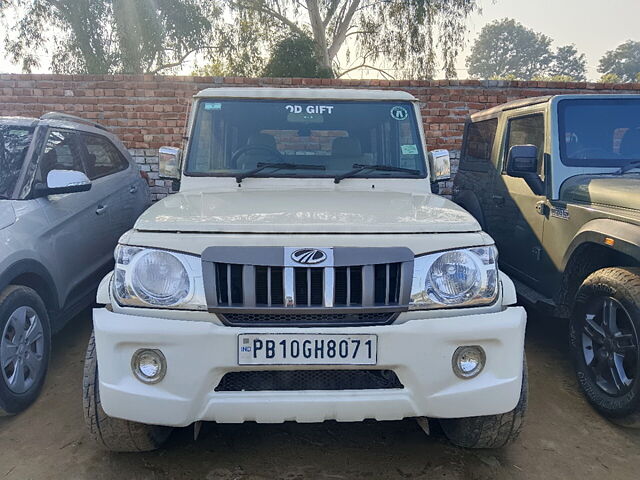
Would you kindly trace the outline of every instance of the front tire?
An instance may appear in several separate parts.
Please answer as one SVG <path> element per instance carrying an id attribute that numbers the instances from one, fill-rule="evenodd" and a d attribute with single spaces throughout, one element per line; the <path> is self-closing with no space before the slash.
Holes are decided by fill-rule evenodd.
<path id="1" fill-rule="evenodd" d="M 633 427 L 640 427 L 640 269 L 614 267 L 599 270 L 588 276 L 578 291 L 571 322 L 570 337 L 572 354 L 578 381 L 587 399 L 596 410 L 616 423 Z"/>
<path id="2" fill-rule="evenodd" d="M 512 442 L 517 438 L 521 431 L 528 403 L 528 380 L 527 365 L 525 360 L 519 401 L 514 409 L 503 414 L 451 419 L 440 419 L 440 423 L 446 436 L 454 445 L 465 448 L 484 449 L 494 449 L 501 448 Z"/>
<path id="3" fill-rule="evenodd" d="M 9 415 L 18 413 L 24 410 L 36 400 L 44 384 L 49 362 L 51 339 L 49 318 L 43 301 L 33 289 L 23 286 L 10 285 L 0 295 L 0 415 Z"/>
<path id="4" fill-rule="evenodd" d="M 141 452 L 154 450 L 162 446 L 168 438 L 173 428 L 169 427 L 150 425 L 109 417 L 102 408 L 99 393 L 98 370 L 94 335 L 92 332 L 85 359 L 83 385 L 83 399 L 84 419 L 90 435 L 100 446 L 107 450 L 115 452 Z"/>

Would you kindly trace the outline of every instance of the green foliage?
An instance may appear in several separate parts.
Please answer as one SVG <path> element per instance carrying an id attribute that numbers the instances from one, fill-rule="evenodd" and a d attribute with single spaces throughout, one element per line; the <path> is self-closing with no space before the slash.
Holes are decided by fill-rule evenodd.
<path id="1" fill-rule="evenodd" d="M 50 55 L 52 70 L 57 73 L 154 73 L 180 66 L 187 56 L 208 47 L 213 20 L 219 15 L 219 8 L 207 0 L 15 0 L 10 8 L 9 2 L 0 2 L 0 15 L 4 14 L 5 46 L 11 61 L 22 64 L 23 70 L 27 72 L 40 64 L 40 57 Z M 18 16 L 17 20 L 9 26 L 7 12 L 15 7 Z"/>
<path id="2" fill-rule="evenodd" d="M 322 66 L 318 58 L 313 40 L 308 35 L 293 35 L 293 36 L 285 38 L 276 44 L 261 76 L 270 77 L 295 77 L 318 78 L 329 78 L 333 77 L 333 72 Z"/>
<path id="3" fill-rule="evenodd" d="M 550 48 L 551 42 L 550 38 L 525 27 L 521 24 L 512 19 L 501 19 L 493 22 L 483 27 L 478 38 L 472 48 L 471 53 L 467 59 L 467 65 L 470 76 L 478 78 L 505 77 L 511 74 L 518 79 L 529 80 L 535 76 L 545 74 L 554 59 Z"/>
<path id="4" fill-rule="evenodd" d="M 604 73 L 599 80 L 600 83 L 620 83 L 623 81 L 622 80 L 617 74 L 613 73 Z"/>
<path id="5" fill-rule="evenodd" d="M 531 80 L 538 79 L 561 81 L 586 81 L 586 58 L 584 54 L 579 54 L 573 45 L 560 46 L 554 54 L 551 48 L 552 39 L 541 33 L 536 32 L 511 19 L 501 19 L 486 25 L 481 31 L 466 62 L 470 76 L 480 78 Z"/>
<path id="6" fill-rule="evenodd" d="M 615 75 L 623 82 L 629 82 L 640 81 L 640 42 L 630 40 L 618 46 L 615 50 L 607 51 L 604 56 L 600 59 L 598 71 L 604 75 L 610 74 Z"/>
<path id="7" fill-rule="evenodd" d="M 586 81 L 586 58 L 585 54 L 579 54 L 574 45 L 566 45 L 558 48 L 549 69 L 548 73 L 552 79 L 560 79 L 554 81 Z"/>
<path id="8" fill-rule="evenodd" d="M 276 45 L 281 39 L 307 36 L 312 39 L 316 57 L 323 68 L 320 74 L 334 72 L 338 77 L 362 68 L 381 70 L 381 74 L 388 77 L 399 76 L 406 78 L 433 78 L 439 60 L 449 77 L 455 76 L 454 61 L 462 47 L 466 31 L 465 20 L 477 7 L 477 0 L 220 0 L 226 8 L 223 17 L 228 21 L 217 30 L 218 41 L 216 45 L 221 55 L 212 56 L 236 72 L 246 69 L 261 72 L 266 64 L 265 59 L 276 53 Z"/>

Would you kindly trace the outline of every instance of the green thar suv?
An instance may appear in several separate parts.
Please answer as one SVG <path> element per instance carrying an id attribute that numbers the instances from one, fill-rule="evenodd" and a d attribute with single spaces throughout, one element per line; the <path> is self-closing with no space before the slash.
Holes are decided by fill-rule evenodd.
<path id="1" fill-rule="evenodd" d="M 520 100 L 473 114 L 466 125 L 459 170 L 454 183 L 454 200 L 471 213 L 495 240 L 500 254 L 500 266 L 514 281 L 521 297 L 552 315 L 570 319 L 570 346 L 579 383 L 591 404 L 604 415 L 621 424 L 640 428 L 640 95 L 561 95 Z"/>

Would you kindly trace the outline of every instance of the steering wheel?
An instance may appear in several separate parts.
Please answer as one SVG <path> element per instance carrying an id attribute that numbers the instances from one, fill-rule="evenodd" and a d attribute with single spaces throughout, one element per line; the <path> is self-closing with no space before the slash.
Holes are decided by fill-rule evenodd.
<path id="1" fill-rule="evenodd" d="M 598 153 L 608 155 L 612 154 L 605 149 L 598 147 L 586 147 L 588 148 L 583 148 L 576 151 L 570 155 L 575 158 L 586 159 L 590 158 L 589 153 L 598 154 Z"/>
<path id="2" fill-rule="evenodd" d="M 265 145 L 246 145 L 236 150 L 232 155 L 230 163 L 234 165 L 239 157 L 246 152 L 254 150 L 262 151 L 272 155 L 269 155 L 276 158 L 279 160 L 283 160 L 283 155 L 276 149 L 272 147 Z"/>

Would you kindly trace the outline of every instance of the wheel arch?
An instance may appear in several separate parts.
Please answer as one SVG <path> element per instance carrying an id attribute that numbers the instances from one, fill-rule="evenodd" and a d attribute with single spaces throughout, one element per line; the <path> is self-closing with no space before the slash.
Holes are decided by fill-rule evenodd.
<path id="1" fill-rule="evenodd" d="M 640 266 L 640 227 L 622 222 L 605 219 L 598 219 L 587 223 L 579 230 L 570 244 L 563 259 L 561 288 L 555 301 L 560 308 L 559 316 L 569 316 L 573 308 L 576 292 L 587 276 L 599 269 L 617 266 L 623 266 L 636 267 Z"/>
<path id="2" fill-rule="evenodd" d="M 58 292 L 52 277 L 46 268 L 34 259 L 26 259 L 14 263 L 0 274 L 0 292 L 10 285 L 19 285 L 31 288 L 37 292 L 45 304 L 50 316 L 54 316 L 60 309 Z"/>

